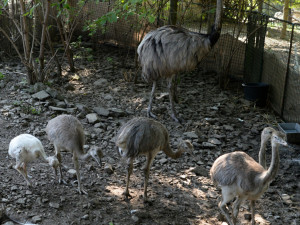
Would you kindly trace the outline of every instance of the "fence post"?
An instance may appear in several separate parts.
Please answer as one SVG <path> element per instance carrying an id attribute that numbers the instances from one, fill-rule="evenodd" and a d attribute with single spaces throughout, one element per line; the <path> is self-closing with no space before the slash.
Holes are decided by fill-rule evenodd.
<path id="1" fill-rule="evenodd" d="M 283 119 L 283 114 L 285 106 L 285 101 L 287 89 L 287 84 L 289 76 L 290 65 L 290 61 L 291 57 L 292 47 L 294 32 L 294 28 L 295 24 L 292 24 L 292 30 L 291 34 L 290 43 L 288 59 L 287 65 L 286 74 L 284 81 L 284 87 L 282 100 L 281 105 L 281 112 L 280 114 Z"/>

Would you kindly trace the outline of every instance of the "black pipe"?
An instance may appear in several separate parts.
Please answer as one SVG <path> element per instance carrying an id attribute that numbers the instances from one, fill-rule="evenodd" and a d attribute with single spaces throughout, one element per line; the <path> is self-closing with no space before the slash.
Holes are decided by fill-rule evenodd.
<path id="1" fill-rule="evenodd" d="M 283 119 L 283 113 L 285 106 L 285 102 L 287 89 L 287 85 L 289 76 L 290 60 L 291 58 L 292 46 L 294 34 L 294 28 L 295 24 L 292 24 L 292 29 L 290 41 L 290 45 L 288 58 L 286 74 L 284 81 L 284 91 L 282 100 L 281 105 L 281 112 L 280 114 Z"/>

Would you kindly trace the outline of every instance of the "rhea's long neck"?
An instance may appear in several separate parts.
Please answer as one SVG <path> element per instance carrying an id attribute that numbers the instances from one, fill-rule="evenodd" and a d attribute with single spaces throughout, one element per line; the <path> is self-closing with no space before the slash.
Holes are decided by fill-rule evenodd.
<path id="1" fill-rule="evenodd" d="M 279 150 L 279 144 L 272 143 L 272 160 L 270 166 L 267 171 L 263 179 L 263 182 L 264 184 L 269 183 L 274 179 L 278 171 L 279 167 L 279 161 L 280 161 L 279 157 L 279 153 L 278 148 Z"/>

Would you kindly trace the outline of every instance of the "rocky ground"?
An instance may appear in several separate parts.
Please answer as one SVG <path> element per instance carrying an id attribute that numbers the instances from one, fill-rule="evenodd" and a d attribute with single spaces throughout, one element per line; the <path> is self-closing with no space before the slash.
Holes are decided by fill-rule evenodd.
<path id="1" fill-rule="evenodd" d="M 281 120 L 269 110 L 257 108 L 254 104 L 244 100 L 240 84 L 230 84 L 229 89 L 224 91 L 218 89 L 218 76 L 213 73 L 204 73 L 199 70 L 184 75 L 179 86 L 179 102 L 176 106 L 176 110 L 185 121 L 183 125 L 175 123 L 169 116 L 169 107 L 166 85 L 162 81 L 157 91 L 153 110 L 158 116 L 158 120 L 166 126 L 169 131 L 172 145 L 176 150 L 177 138 L 191 139 L 195 150 L 195 157 L 186 153 L 177 160 L 169 159 L 163 152 L 157 155 L 151 169 L 148 191 L 151 202 L 143 204 L 143 174 L 141 168 L 145 161 L 143 157 L 137 158 L 134 164 L 134 171 L 131 177 L 130 192 L 133 198 L 126 202 L 121 194 L 124 190 L 126 173 L 124 165 L 120 160 L 114 144 L 114 136 L 123 123 L 136 116 L 145 116 L 151 86 L 140 80 L 135 84 L 129 81 L 133 75 L 133 57 L 115 48 L 103 46 L 100 53 L 90 62 L 83 60 L 76 63 L 78 70 L 75 74 L 65 71 L 62 78 L 55 77 L 55 73 L 51 73 L 46 84 L 27 85 L 23 66 L 13 60 L 0 64 L 0 72 L 5 75 L 0 80 L 0 201 L 9 216 L 19 221 L 40 224 L 108 224 L 112 225 L 133 224 L 181 224 L 226 224 L 217 207 L 220 197 L 220 190 L 215 188 L 208 175 L 209 169 L 216 158 L 225 153 L 241 149 L 257 160 L 260 141 L 260 133 L 265 126 L 276 126 Z M 50 167 L 44 162 L 40 160 L 29 165 L 28 169 L 34 187 L 27 187 L 24 179 L 13 168 L 14 160 L 8 157 L 7 151 L 10 140 L 21 133 L 29 133 L 39 138 L 42 142 L 48 155 L 54 155 L 54 149 L 47 139 L 44 130 L 48 120 L 62 113 L 76 115 L 82 123 L 86 133 L 86 149 L 93 145 L 103 147 L 104 156 L 101 169 L 94 161 L 81 162 L 82 182 L 89 195 L 78 195 L 77 186 L 70 153 L 63 152 L 63 172 L 69 185 L 60 185 Z M 279 172 L 269 189 L 256 203 L 256 224 L 300 224 L 300 163 L 300 146 L 294 145 L 294 152 L 283 146 L 280 151 L 281 160 Z M 241 206 L 239 217 L 240 224 L 250 224 L 250 215 L 248 201 Z M 0 212 L 0 222 L 7 225 L 14 223 L 3 219 Z M 268 161 L 270 161 L 270 147 L 268 147 Z"/>

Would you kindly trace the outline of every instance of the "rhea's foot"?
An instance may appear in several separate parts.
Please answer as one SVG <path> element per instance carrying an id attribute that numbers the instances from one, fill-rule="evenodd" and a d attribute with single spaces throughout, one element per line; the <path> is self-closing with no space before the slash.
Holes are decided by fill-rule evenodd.
<path id="1" fill-rule="evenodd" d="M 184 122 L 184 120 L 182 118 L 178 117 L 173 113 L 172 112 L 171 117 L 175 122 L 176 122 L 180 124 L 183 124 Z"/>
<path id="2" fill-rule="evenodd" d="M 158 119 L 157 118 L 157 116 L 156 115 L 152 113 L 153 112 L 148 110 L 147 112 L 147 116 L 150 118 Z"/>

